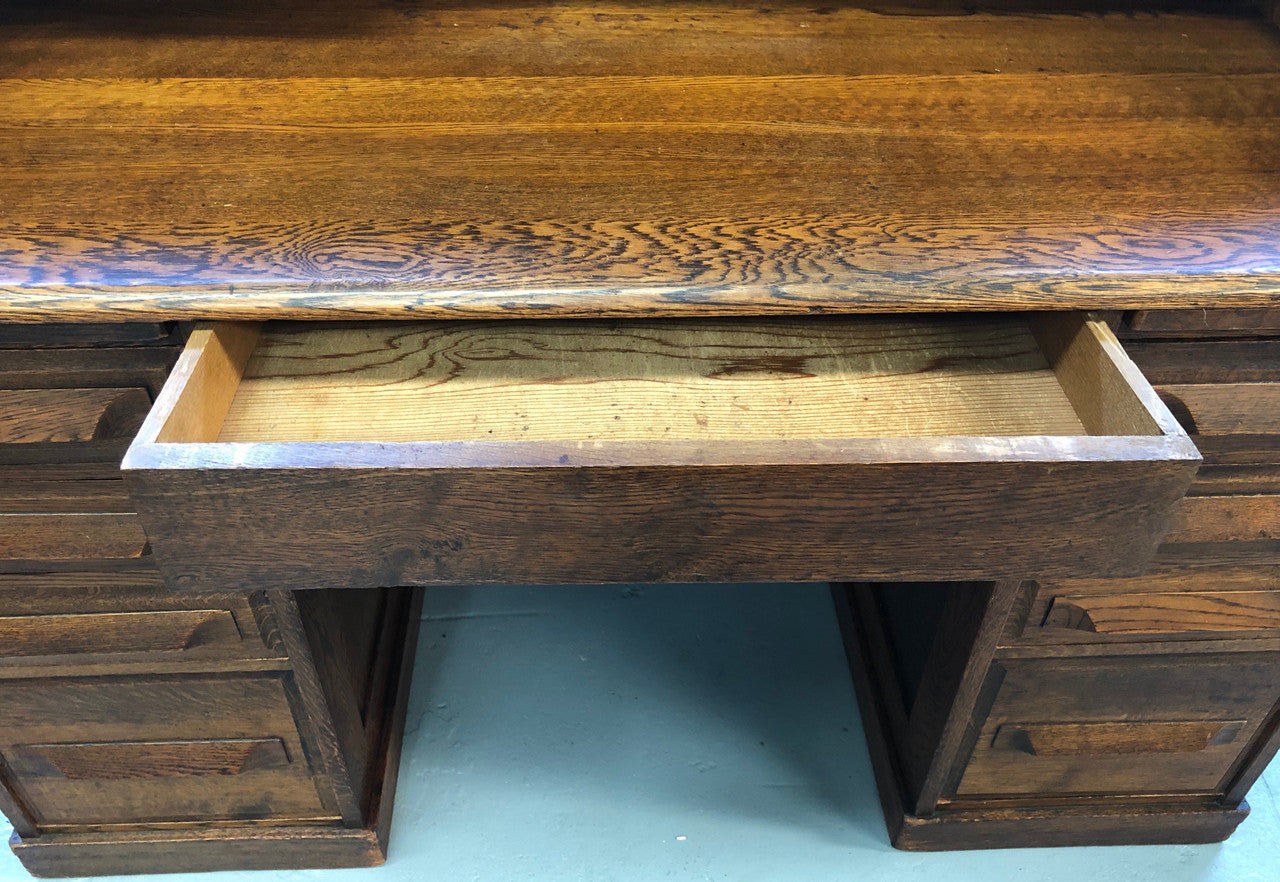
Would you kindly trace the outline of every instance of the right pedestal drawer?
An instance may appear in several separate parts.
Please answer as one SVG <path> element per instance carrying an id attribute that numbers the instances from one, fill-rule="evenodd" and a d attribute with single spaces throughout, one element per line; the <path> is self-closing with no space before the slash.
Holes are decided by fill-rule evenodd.
<path id="1" fill-rule="evenodd" d="M 1218 795 L 1230 788 L 1232 771 L 1244 760 L 1242 754 L 1269 719 L 1280 695 L 1280 653 L 1233 653 L 1214 656 L 1167 655 L 1117 658 L 1002 659 L 994 663 L 991 682 L 999 688 L 955 793 L 961 799 L 1090 795 Z"/>
<path id="2" fill-rule="evenodd" d="M 349 325 L 220 325 L 197 330 L 124 462 L 127 480 L 168 587 L 192 590 L 489 582 L 729 581 L 1133 574 L 1143 571 L 1200 457 L 1105 326 L 1074 313 L 1036 316 L 851 317 L 793 320 L 414 322 Z"/>

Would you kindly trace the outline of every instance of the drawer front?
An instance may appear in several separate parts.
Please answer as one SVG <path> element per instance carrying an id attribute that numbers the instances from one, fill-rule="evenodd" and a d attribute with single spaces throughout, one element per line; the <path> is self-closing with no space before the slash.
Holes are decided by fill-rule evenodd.
<path id="1" fill-rule="evenodd" d="M 35 467 L 64 468 L 71 464 L 117 463 L 137 431 L 179 352 L 172 346 L 65 349 L 0 349 L 0 469 L 6 475 Z"/>
<path id="2" fill-rule="evenodd" d="M 1219 563 L 1266 565 L 1280 557 L 1280 337 L 1258 339 L 1132 340 L 1125 346 L 1173 413 L 1193 437 L 1205 460 L 1190 490 L 1190 495 L 1180 503 L 1157 561 L 1197 566 Z"/>
<path id="3" fill-rule="evenodd" d="M 1158 640 L 1196 640 L 1226 638 L 1273 640 L 1280 637 L 1280 580 L 1256 577 L 1252 586 L 1219 585 L 1210 577 L 1178 590 L 1144 579 L 1051 583 L 1036 586 L 1027 614 L 1014 640 L 1037 643 L 1125 643 Z"/>
<path id="4" fill-rule="evenodd" d="M 136 388 L 40 389 L 0 390 L 0 444 L 67 443 L 131 438 L 140 426 L 152 402 L 147 389 Z"/>
<path id="5" fill-rule="evenodd" d="M 1171 543 L 1275 541 L 1280 539 L 1280 494 L 1190 496 L 1181 501 L 1165 540 Z"/>
<path id="6" fill-rule="evenodd" d="M 1280 701 L 1280 654 L 1242 654 L 1217 656 L 1173 656 L 1082 659 L 1003 660 L 996 664 L 1004 679 L 957 788 L 959 798 L 1167 794 L 1219 794 L 1229 788 L 1231 771 Z"/>
<path id="7" fill-rule="evenodd" d="M 1257 382 L 1253 383 L 1223 383 L 1201 384 L 1171 383 L 1158 385 L 1157 390 L 1173 412 L 1180 417 L 1187 429 L 1195 435 L 1267 435 L 1280 434 L 1280 383 Z"/>
<path id="8" fill-rule="evenodd" d="M 184 652 L 200 646 L 216 645 L 225 646 L 238 644 L 241 638 L 233 615 L 228 610 L 171 610 L 149 612 L 0 616 L 0 661 L 38 656 L 112 653 Z"/>
<path id="9" fill-rule="evenodd" d="M 285 655 L 268 606 L 261 595 L 177 596 L 165 590 L 156 578 L 150 584 L 122 585 L 110 584 L 111 575 L 70 574 L 61 578 L 68 584 L 53 586 L 48 576 L 9 577 L 0 584 L 0 678 L 41 665 L 94 665 L 131 662 L 204 663 L 220 660 L 259 658 L 283 659 Z"/>
<path id="10" fill-rule="evenodd" d="M 1127 340 L 1125 348 L 1187 431 L 1192 434 L 1205 459 L 1192 491 L 1198 494 L 1213 495 L 1236 493 L 1280 493 L 1280 386 L 1280 338 L 1241 340 Z"/>
<path id="11" fill-rule="evenodd" d="M 306 761 L 281 673 L 217 677 L 123 678 L 0 681 L 0 702 L 6 710 L 0 721 L 0 753 L 11 788 L 36 816 L 36 825 L 43 830 L 90 825 L 327 817 Z"/>
<path id="12" fill-rule="evenodd" d="M 140 558 L 147 552 L 147 540 L 137 516 L 131 513 L 78 512 L 50 514 L 0 513 L 0 559 L 34 561 L 93 560 L 126 560 Z"/>
<path id="13" fill-rule="evenodd" d="M 1125 315 L 1124 322 L 1126 331 L 1136 335 L 1178 337 L 1245 335 L 1253 336 L 1280 335 L 1280 307 L 1260 307 L 1256 308 L 1222 309 L 1157 310 L 1136 311 Z"/>
<path id="14" fill-rule="evenodd" d="M 132 560 L 147 554 L 147 540 L 121 478 L 98 480 L 4 482 L 0 487 L 0 560 L 37 561 L 104 560 Z"/>
<path id="15" fill-rule="evenodd" d="M 162 345 L 179 341 L 179 327 L 172 322 L 129 322 L 119 323 L 4 324 L 0 324 L 0 349 L 35 348 L 39 349 L 62 348 L 91 348 Z"/>
<path id="16" fill-rule="evenodd" d="M 1070 316 L 839 320 L 369 324 L 352 327 L 221 325 L 198 330 L 123 465 L 167 585 L 189 590 L 489 582 L 784 580 L 965 578 L 1141 572 L 1198 463 L 1199 456 L 1103 324 Z M 302 555 L 310 563 L 305 573 L 290 565 Z"/>

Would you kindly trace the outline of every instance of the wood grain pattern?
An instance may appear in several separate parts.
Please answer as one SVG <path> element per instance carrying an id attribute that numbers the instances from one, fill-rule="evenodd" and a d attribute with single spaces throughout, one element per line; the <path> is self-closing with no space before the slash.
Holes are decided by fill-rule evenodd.
<path id="1" fill-rule="evenodd" d="M 1280 382 L 1280 339 L 1143 340 L 1127 338 L 1124 343 L 1125 350 L 1152 384 L 1194 384 Z"/>
<path id="2" fill-rule="evenodd" d="M 80 831 L 22 837 L 11 846 L 29 872 L 38 877 L 52 877 L 244 870 L 269 870 L 324 869 L 378 866 L 386 862 L 386 846 L 375 829 L 352 829 L 321 821 L 315 824 L 295 823 L 277 825 L 251 824 L 224 826 L 204 825 L 188 829 Z"/>
<path id="3" fill-rule="evenodd" d="M 120 322 L 114 323 L 45 324 L 37 325 L 0 325 L 0 349 L 34 349 L 139 346 L 181 342 L 175 323 L 137 323 Z"/>
<path id="4" fill-rule="evenodd" d="M 1122 593 L 1096 596 L 1062 595 L 1054 596 L 1039 629 L 1062 629 L 1100 635 L 1149 635 L 1215 632 L 1280 631 L 1280 590 L 1261 591 L 1208 591 L 1177 593 Z"/>
<path id="5" fill-rule="evenodd" d="M 211 75 L 254 77 L 375 76 L 451 76 L 640 75 L 676 69 L 697 75 L 728 73 L 952 74 L 994 69 L 1017 73 L 1198 71 L 1209 65 L 1236 73 L 1275 69 L 1274 44 L 1265 27 L 1246 17 L 1254 4 L 1232 0 L 1139 0 L 1031 2 L 1024 0 L 909 0 L 905 3 L 858 0 L 820 8 L 792 1 L 757 9 L 727 2 L 538 3 L 492 0 L 482 5 L 374 0 L 316 0 L 301 7 L 286 0 L 225 0 L 215 9 L 190 3 L 157 5 L 140 0 L 51 0 L 10 10 L 3 33 L 9 41 L 0 74 L 15 77 L 195 77 Z M 1000 28 L 1001 44 L 992 43 L 992 26 Z"/>
<path id="6" fill-rule="evenodd" d="M 1242 541 L 1280 540 L 1280 495 L 1232 495 L 1228 496 L 1198 496 L 1185 498 L 1179 505 L 1170 529 L 1164 541 L 1170 543 L 1224 542 Z"/>
<path id="7" fill-rule="evenodd" d="M 231 612 L 226 610 L 176 610 L 168 611 L 117 613 L 85 613 L 32 616 L 0 616 L 0 658 L 89 653 L 178 652 L 212 643 L 238 645 L 242 638 Z"/>
<path id="8" fill-rule="evenodd" d="M 132 513 L 91 512 L 44 514 L 0 513 L 0 560 L 54 561 L 67 560 L 113 560 L 138 558 L 147 551 L 147 538 L 136 515 Z"/>
<path id="9" fill-rule="evenodd" d="M 249 362 L 216 439 L 225 443 L 273 441 L 496 441 L 826 438 L 940 436 L 1088 435 L 1023 318 L 940 321 L 777 322 L 481 323 L 367 325 L 331 330 L 305 326 L 268 331 Z M 200 436 L 176 434 L 167 427 L 160 440 L 189 440 Z"/>
<path id="10" fill-rule="evenodd" d="M 186 9 L 144 22 L 88 8 L 67 24 L 37 16 L 0 25 L 0 150 L 2 203 L 24 207 L 0 229 L 0 317 L 90 319 L 563 315 L 1245 306 L 1280 303 L 1280 251 L 1275 243 L 1280 39 L 1259 21 L 1194 13 L 1121 15 L 888 15 L 856 8 L 755 10 L 723 5 L 472 7 L 368 3 L 351 10 L 322 3 L 304 12 L 236 5 L 218 18 Z"/>
<path id="11" fill-rule="evenodd" d="M 136 742 L 70 743 L 21 745 L 9 751 L 10 766 L 18 774 L 28 778 L 45 777 L 92 781 L 230 775 L 285 767 L 291 762 L 283 741 L 278 738 L 236 739 Z"/>
<path id="12" fill-rule="evenodd" d="M 280 641 L 274 617 L 265 610 L 265 599 L 257 594 L 176 595 L 165 590 L 157 571 L 137 568 L 132 572 L 90 572 L 82 562 L 77 571 L 0 576 L 0 601 L 4 615 L 0 617 L 0 677 L 102 675 L 109 670 L 146 671 L 212 671 L 240 667 L 289 669 L 290 663 Z"/>
<path id="13" fill-rule="evenodd" d="M 113 347 L 76 349 L 0 349 L 0 389 L 39 389 L 127 387 L 142 387 L 153 395 L 158 392 L 181 350 L 176 346 L 134 347 Z"/>
<path id="14" fill-rule="evenodd" d="M 1248 806 L 1240 802 L 1249 783 L 1255 780 L 1266 760 L 1260 757 L 1238 774 L 1224 805 L 1201 800 L 1173 801 L 1166 795 L 1143 799 L 1130 797 L 1121 802 L 1099 798 L 950 799 L 940 801 L 937 810 L 923 816 L 907 809 L 907 787 L 900 760 L 901 728 L 894 725 L 890 696 L 877 687 L 896 682 L 888 653 L 873 650 L 876 643 L 884 644 L 883 622 L 850 603 L 854 592 L 846 585 L 832 587 L 838 617 L 848 653 L 890 841 L 897 848 L 916 851 L 1039 846 L 1215 842 L 1227 838 L 1248 812 Z M 1001 668 L 997 665 L 983 690 L 998 690 Z M 979 719 L 991 702 L 979 695 L 975 709 Z M 1275 744 L 1261 754 L 1273 756 Z"/>
<path id="15" fill-rule="evenodd" d="M 8 390 L 0 389 L 0 444 L 13 444 L 86 441 L 113 438 L 132 437 L 152 404 L 145 389 L 68 389 Z"/>
<path id="16" fill-rule="evenodd" d="M 1280 335 L 1280 307 L 1249 309 L 1156 310 L 1138 311 L 1126 317 L 1125 324 L 1130 331 L 1141 335 L 1177 337 L 1189 337 L 1230 335 Z"/>

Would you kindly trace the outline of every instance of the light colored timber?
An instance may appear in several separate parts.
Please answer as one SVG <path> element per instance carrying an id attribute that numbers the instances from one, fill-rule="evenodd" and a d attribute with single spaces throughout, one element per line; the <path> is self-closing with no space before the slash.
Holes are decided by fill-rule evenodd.
<path id="1" fill-rule="evenodd" d="M 218 437 L 219 441 L 623 440 L 1062 435 L 1087 434 L 1023 318 L 909 321 L 879 318 L 854 321 L 537 322 L 367 325 L 339 328 L 284 326 L 267 330 L 248 364 Z"/>
<path id="2" fill-rule="evenodd" d="M 258 338 L 260 326 L 252 323 L 242 324 L 221 323 L 195 329 L 188 344 L 137 437 L 138 441 L 199 441 L 214 440 L 240 379 L 241 374 Z M 189 385 L 200 390 L 198 395 L 180 394 Z"/>

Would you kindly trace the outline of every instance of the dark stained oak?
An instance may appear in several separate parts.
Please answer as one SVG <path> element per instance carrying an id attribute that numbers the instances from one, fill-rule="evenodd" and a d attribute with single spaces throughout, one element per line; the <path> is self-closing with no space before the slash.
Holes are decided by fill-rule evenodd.
<path id="1" fill-rule="evenodd" d="M 1188 497 L 1181 501 L 1164 542 L 1175 543 L 1218 542 L 1273 540 L 1280 539 L 1280 495 L 1253 495 L 1205 496 Z"/>
<path id="2" fill-rule="evenodd" d="M 1114 800 L 1126 794 L 1215 794 L 1229 789 L 1242 746 L 1263 731 L 1280 696 L 1280 654 L 1157 655 L 1116 659 L 1010 659 L 996 663 L 991 674 L 1001 684 L 956 791 L 957 797 L 1096 795 Z"/>
<path id="3" fill-rule="evenodd" d="M 1153 384 L 1271 383 L 1280 382 L 1280 335 L 1267 339 L 1160 340 L 1126 339 L 1124 345 L 1126 351 Z"/>
<path id="4" fill-rule="evenodd" d="M 1240 309 L 1163 310 L 1137 311 L 1125 317 L 1125 325 L 1128 330 L 1140 336 L 1183 338 L 1263 335 L 1280 336 L 1280 307 Z"/>
<path id="5" fill-rule="evenodd" d="M 318 676 L 305 627 L 313 614 L 290 605 L 280 592 L 172 595 L 151 565 L 145 539 L 119 472 L 120 457 L 172 366 L 185 325 L 0 325 L 0 706 L 0 808 L 14 824 L 13 848 L 30 871 L 45 875 L 322 865 L 367 866 L 384 860 L 407 685 L 418 597 L 411 591 L 345 592 L 339 605 L 343 629 L 315 653 L 326 669 Z M 323 746 L 346 739 L 345 757 Z"/>
<path id="6" fill-rule="evenodd" d="M 0 659 L 45 655 L 78 654 L 82 653 L 179 652 L 220 643 L 235 646 L 242 638 L 230 610 L 174 610 L 167 611 L 116 613 L 86 613 L 0 617 Z"/>
<path id="7" fill-rule="evenodd" d="M 205 10 L 80 5 L 61 14 L 24 11 L 0 20 L 0 166 L 0 204 L 20 206 L 0 223 L 0 318 L 94 320 L 652 315 L 1021 309 L 1270 306 L 1280 302 L 1279 189 L 1274 171 L 1280 144 L 1280 35 L 1239 6 L 1129 4 L 1103 16 L 1004 4 L 967 16 L 957 4 L 918 4 L 913 15 L 853 6 L 759 9 L 712 2 L 619 6 L 325 2 L 301 10 L 274 2 Z"/>
<path id="8" fill-rule="evenodd" d="M 11 752 L 8 763 L 17 774 L 27 777 L 50 777 L 77 780 L 144 779 L 173 777 L 230 776 L 253 771 L 286 767 L 290 761 L 284 742 L 278 738 L 237 738 L 235 739 L 43 744 L 23 746 Z"/>
<path id="9" fill-rule="evenodd" d="M 1008 604 L 988 604 L 993 621 L 974 634 L 966 620 L 959 629 L 940 631 L 923 667 L 925 680 L 957 663 L 970 667 L 977 682 L 955 692 L 934 695 L 922 717 L 949 715 L 966 736 L 940 748 L 926 760 L 949 771 L 944 792 L 921 802 L 910 771 L 913 764 L 903 724 L 900 653 L 894 653 L 890 611 L 871 602 L 866 585 L 835 585 L 833 590 L 891 843 L 899 849 L 931 851 L 953 849 L 1069 845 L 1218 842 L 1228 836 L 1249 812 L 1242 795 L 1276 747 L 1275 738 L 1265 712 L 1274 703 L 1276 654 L 1160 657 L 1157 643 L 1143 647 L 1146 655 L 1098 660 L 1033 657 L 1026 661 L 1005 660 L 1008 649 L 991 650 L 989 626 L 997 627 Z M 946 604 L 953 607 L 982 589 L 970 582 L 933 585 L 950 596 Z M 1157 686 L 1172 668 L 1180 674 L 1178 691 Z M 989 794 L 958 797 L 953 794 L 962 781 Z M 923 586 L 884 584 L 881 597 Z M 1179 794 L 1168 790 L 1185 782 L 1204 791 Z M 1249 719 L 1220 715 L 1225 706 Z M 1026 788 L 1039 786 L 1042 792 L 1022 796 Z M 1220 800 L 1211 795 L 1216 786 L 1227 794 Z M 920 621 L 909 617 L 902 623 L 909 628 Z"/>
<path id="10" fill-rule="evenodd" d="M 132 677 L 122 681 L 99 677 L 76 680 L 0 680 L 6 715 L 0 726 L 0 749 L 14 776 L 14 786 L 36 810 L 41 830 L 100 824 L 279 818 L 319 819 L 327 816 L 296 726 L 289 698 L 288 674 L 268 673 L 235 677 Z M 237 774 L 199 774 L 199 786 L 189 785 L 199 765 L 208 769 L 213 760 L 205 741 L 275 740 L 281 742 L 286 762 L 247 767 Z M 89 754 L 112 755 L 115 769 L 102 769 L 95 779 L 87 766 Z M 148 754 L 154 761 L 150 774 L 143 767 Z M 184 763 L 180 756 L 190 753 L 197 755 Z M 59 773 L 60 760 L 70 766 Z"/>
<path id="11" fill-rule="evenodd" d="M 151 406 L 151 399 L 145 389 L 107 389 L 78 389 L 0 390 L 0 444 L 14 444 L 48 442 L 70 442 L 129 437 L 137 431 Z"/>

